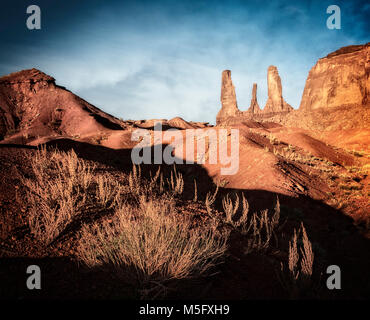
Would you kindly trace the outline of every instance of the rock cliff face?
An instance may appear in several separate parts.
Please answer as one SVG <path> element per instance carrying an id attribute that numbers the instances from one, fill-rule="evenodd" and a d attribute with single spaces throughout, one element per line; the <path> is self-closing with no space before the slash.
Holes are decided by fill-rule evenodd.
<path id="1" fill-rule="evenodd" d="M 370 43 L 366 43 L 368 44 L 345 47 L 338 50 L 319 60 L 309 73 L 304 90 L 299 110 L 306 111 L 316 110 L 322 108 L 329 108 L 331 109 L 343 107 L 369 106 L 370 98 Z"/>
<path id="2" fill-rule="evenodd" d="M 258 103 L 257 98 L 257 84 L 255 83 L 254 82 L 252 92 L 252 96 L 250 106 L 248 110 L 249 113 L 256 114 L 260 114 L 261 112 L 261 110 Z"/>
<path id="3" fill-rule="evenodd" d="M 55 84 L 55 79 L 36 69 L 31 69 L 14 73 L 0 78 L 0 141 L 7 135 L 22 134 L 37 136 L 60 134 L 67 135 L 71 135 L 82 134 L 103 129 L 121 129 L 120 121 L 114 117 L 107 114 L 93 106 L 64 88 Z"/>
<path id="4" fill-rule="evenodd" d="M 55 80 L 51 77 L 35 69 L 30 70 L 25 70 L 0 78 L 0 138 L 2 138 L 9 132 L 13 132 L 22 124 L 20 122 L 27 123 L 36 117 L 38 112 L 36 107 L 29 103 L 31 97 L 41 90 L 46 89 L 53 85 Z"/>
<path id="5" fill-rule="evenodd" d="M 281 80 L 276 66 L 270 66 L 268 69 L 267 81 L 268 83 L 268 99 L 264 108 L 262 112 L 271 114 L 281 112 L 288 112 L 294 110 L 291 106 L 284 101 L 282 94 L 282 89 Z"/>

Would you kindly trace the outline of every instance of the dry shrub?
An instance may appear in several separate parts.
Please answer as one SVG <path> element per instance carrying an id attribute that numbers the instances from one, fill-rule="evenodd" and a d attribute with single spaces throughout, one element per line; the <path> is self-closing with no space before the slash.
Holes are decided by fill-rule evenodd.
<path id="1" fill-rule="evenodd" d="M 268 214 L 268 210 L 264 210 L 258 213 L 249 214 L 249 205 L 243 193 L 242 196 L 242 205 L 241 210 L 239 210 L 240 204 L 239 196 L 235 193 L 235 201 L 232 200 L 228 193 L 222 202 L 225 215 L 222 222 L 232 226 L 234 228 L 239 231 L 248 238 L 247 242 L 248 244 L 245 249 L 245 254 L 248 254 L 252 252 L 264 250 L 268 248 L 275 234 L 275 230 L 279 224 L 280 214 L 280 205 L 278 197 L 274 211 L 274 212 L 271 216 Z"/>
<path id="2" fill-rule="evenodd" d="M 98 175 L 94 168 L 85 161 L 79 158 L 73 150 L 66 152 L 56 150 L 48 151 L 43 145 L 30 160 L 33 173 L 31 178 L 22 177 L 22 182 L 27 188 L 27 200 L 30 207 L 29 218 L 29 226 L 32 234 L 38 239 L 46 244 L 50 244 L 81 212 L 88 210 L 98 212 L 102 210 L 114 210 L 121 206 L 122 200 L 138 203 L 141 197 L 152 198 L 160 196 L 170 199 L 183 192 L 184 183 L 181 173 L 177 172 L 175 166 L 170 178 L 165 181 L 159 167 L 155 175 L 148 180 L 142 177 L 141 168 L 134 165 L 132 171 L 126 180 L 128 184 L 124 186 L 108 173 Z"/>
<path id="3" fill-rule="evenodd" d="M 270 246 L 272 240 L 275 235 L 275 229 L 279 223 L 279 219 L 278 217 L 280 212 L 275 211 L 274 215 L 270 218 L 268 214 L 267 208 L 259 213 L 254 213 L 248 223 L 245 224 L 241 232 L 248 237 L 248 244 L 244 252 L 246 255 L 252 252 L 256 252 L 260 251 L 265 250 Z"/>
<path id="4" fill-rule="evenodd" d="M 27 200 L 30 206 L 29 219 L 29 225 L 32 233 L 38 239 L 48 244 L 56 238 L 86 203 L 86 199 L 87 191 L 93 180 L 92 172 L 93 168 L 77 157 L 73 150 L 66 153 L 58 151 L 48 152 L 44 146 L 36 152 L 34 157 L 30 159 L 34 178 L 22 178 L 24 184 L 27 188 Z"/>
<path id="5" fill-rule="evenodd" d="M 184 181 L 181 173 L 177 171 L 176 166 L 174 165 L 169 178 L 164 179 L 160 166 L 155 175 L 148 180 L 142 177 L 141 168 L 139 164 L 139 166 L 133 165 L 133 169 L 128 178 L 130 193 L 139 199 L 140 197 L 144 196 L 148 198 L 164 194 L 171 197 L 183 194 L 184 186 Z"/>
<path id="6" fill-rule="evenodd" d="M 312 280 L 314 256 L 312 245 L 309 239 L 303 223 L 302 223 L 297 233 L 296 229 L 289 244 L 289 254 L 288 263 L 286 267 L 282 264 L 281 267 L 281 272 L 280 279 L 283 286 L 289 293 L 292 298 L 297 298 L 306 295 L 312 288 L 313 283 Z"/>
<path id="7" fill-rule="evenodd" d="M 239 197 L 236 193 L 235 195 L 236 199 L 235 200 L 235 204 L 230 197 L 228 193 L 225 198 L 224 196 L 222 203 L 226 217 L 225 221 L 236 228 L 242 226 L 244 226 L 247 221 L 248 217 L 249 209 L 249 205 L 243 193 L 242 196 L 242 212 L 239 218 L 235 220 L 235 217 L 239 207 Z"/>
<path id="8" fill-rule="evenodd" d="M 210 227 L 192 227 L 189 220 L 179 216 L 175 208 L 174 201 L 160 198 L 148 200 L 142 195 L 138 206 L 126 205 L 117 210 L 113 218 L 93 225 L 86 225 L 82 228 L 78 248 L 78 258 L 89 267 L 97 267 L 107 265 L 113 265 L 123 272 L 133 268 L 136 272 L 136 278 L 142 287 L 155 283 L 162 286 L 167 281 L 173 279 L 182 279 L 200 275 L 215 265 L 224 254 L 226 250 L 227 235 L 219 233 Z"/>
<path id="9" fill-rule="evenodd" d="M 121 201 L 121 195 L 124 191 L 124 187 L 117 181 L 106 175 L 102 175 L 104 176 L 99 176 L 95 177 L 96 185 L 96 198 L 100 206 L 110 209 L 119 205 Z"/>

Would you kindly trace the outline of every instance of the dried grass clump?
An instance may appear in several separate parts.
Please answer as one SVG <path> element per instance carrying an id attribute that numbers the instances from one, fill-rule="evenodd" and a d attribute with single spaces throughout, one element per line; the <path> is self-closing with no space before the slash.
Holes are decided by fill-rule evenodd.
<path id="1" fill-rule="evenodd" d="M 29 226 L 33 235 L 38 239 L 48 244 L 56 238 L 86 203 L 89 188 L 92 183 L 94 178 L 92 172 L 93 168 L 84 161 L 78 158 L 73 150 L 66 153 L 56 150 L 52 152 L 47 152 L 44 146 L 30 159 L 34 178 L 22 178 L 23 183 L 27 188 L 27 200 L 30 206 L 29 219 Z"/>
<path id="2" fill-rule="evenodd" d="M 142 167 L 134 165 L 133 169 L 128 178 L 130 193 L 138 198 L 144 196 L 148 198 L 166 193 L 168 197 L 169 196 L 173 196 L 182 195 L 184 188 L 184 181 L 181 173 L 177 171 L 176 167 L 174 166 L 169 178 L 164 179 L 160 166 L 155 175 L 148 180 L 142 177 L 141 168 Z"/>
<path id="3" fill-rule="evenodd" d="M 183 279 L 202 274 L 218 263 L 220 258 L 224 255 L 226 248 L 227 235 L 219 233 L 212 228 L 202 227 L 192 227 L 189 220 L 179 216 L 174 205 L 174 201 L 160 198 L 149 200 L 142 196 L 138 206 L 129 205 L 123 206 L 116 211 L 112 219 L 90 225 L 86 225 L 82 228 L 78 248 L 78 258 L 89 267 L 97 267 L 107 265 L 112 265 L 122 271 L 135 269 L 136 273 L 136 278 L 143 288 L 150 283 L 156 283 L 162 286 L 167 281 L 173 279 Z"/>
<path id="4" fill-rule="evenodd" d="M 258 213 L 249 214 L 249 205 L 243 193 L 242 196 L 242 206 L 239 211 L 240 203 L 240 197 L 235 193 L 235 199 L 233 202 L 228 193 L 223 199 L 222 203 L 225 215 L 222 219 L 223 223 L 231 226 L 235 229 L 240 231 L 245 236 L 248 238 L 247 242 L 248 244 L 245 249 L 245 254 L 248 254 L 252 252 L 261 251 L 267 249 L 269 246 L 274 236 L 276 240 L 275 230 L 279 224 L 280 214 L 280 204 L 278 198 L 276 204 L 273 215 L 269 215 L 268 210 L 264 210 Z"/>
<path id="5" fill-rule="evenodd" d="M 173 195 L 180 195 L 183 193 L 184 187 L 184 181 L 181 173 L 176 171 L 176 166 L 174 165 L 173 169 L 171 172 L 171 174 L 170 179 L 167 179 L 167 183 L 170 191 Z"/>
<path id="6" fill-rule="evenodd" d="M 116 180 L 106 175 L 98 176 L 94 178 L 96 185 L 95 196 L 99 205 L 105 208 L 110 209 L 120 205 L 121 199 L 121 195 L 124 191 L 124 187 Z"/>
<path id="7" fill-rule="evenodd" d="M 238 219 L 235 218 L 239 208 L 239 197 L 236 193 L 235 196 L 235 202 L 233 202 L 228 193 L 223 199 L 222 203 L 225 214 L 225 222 L 237 228 L 241 226 L 244 226 L 248 219 L 249 207 L 249 205 L 244 195 L 243 193 L 242 195 L 242 212 Z"/>
<path id="8" fill-rule="evenodd" d="M 177 172 L 175 166 L 168 179 L 164 179 L 159 167 L 155 175 L 149 179 L 142 178 L 140 166 L 135 166 L 123 184 L 108 173 L 99 174 L 95 171 L 95 167 L 90 165 L 84 160 L 79 158 L 73 150 L 66 152 L 56 150 L 48 150 L 43 145 L 30 160 L 33 174 L 30 178 L 22 177 L 22 181 L 27 189 L 27 200 L 30 208 L 29 217 L 29 226 L 32 234 L 38 239 L 48 245 L 59 236 L 66 228 L 80 213 L 88 211 L 93 213 L 109 210 L 113 211 L 121 206 L 123 199 L 128 202 L 137 204 L 142 196 L 148 199 L 160 196 L 169 199 L 182 194 L 184 187 L 184 181 L 181 174 Z"/>
<path id="9" fill-rule="evenodd" d="M 297 298 L 312 290 L 308 290 L 313 286 L 312 278 L 313 272 L 314 255 L 311 243 L 309 239 L 303 223 L 302 223 L 298 232 L 295 230 L 292 238 L 289 244 L 289 257 L 287 266 L 281 265 L 281 272 L 280 279 L 283 286 L 290 294 L 291 298 Z"/>

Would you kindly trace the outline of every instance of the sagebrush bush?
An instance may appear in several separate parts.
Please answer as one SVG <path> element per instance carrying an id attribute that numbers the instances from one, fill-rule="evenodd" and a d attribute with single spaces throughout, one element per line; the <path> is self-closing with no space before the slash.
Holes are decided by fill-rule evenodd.
<path id="1" fill-rule="evenodd" d="M 227 234 L 221 234 L 211 227 L 192 227 L 190 220 L 180 216 L 177 212 L 173 200 L 157 198 L 151 201 L 142 196 L 138 206 L 129 205 L 123 206 L 115 212 L 114 217 L 92 225 L 85 225 L 81 231 L 78 249 L 78 258 L 90 267 L 112 265 L 123 271 L 134 268 L 136 272 L 136 278 L 143 286 L 149 282 L 157 282 L 161 284 L 172 279 L 181 279 L 201 275 L 220 261 L 226 250 Z"/>
<path id="2" fill-rule="evenodd" d="M 34 236 L 47 244 L 54 240 L 65 228 L 85 205 L 89 193 L 88 190 L 94 179 L 92 172 L 93 167 L 87 165 L 85 161 L 79 159 L 73 150 L 66 153 L 58 151 L 48 152 L 44 146 L 30 160 L 33 173 L 33 177 L 22 179 L 23 183 L 27 188 L 27 200 L 30 207 L 29 214 L 29 227 Z"/>

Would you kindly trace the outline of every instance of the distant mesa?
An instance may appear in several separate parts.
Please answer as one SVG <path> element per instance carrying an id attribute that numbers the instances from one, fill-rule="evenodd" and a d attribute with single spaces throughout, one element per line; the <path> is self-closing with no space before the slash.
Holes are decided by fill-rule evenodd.
<path id="1" fill-rule="evenodd" d="M 210 126 L 208 122 L 195 122 L 191 121 L 189 122 L 180 117 L 176 117 L 169 120 L 165 119 L 157 119 L 141 120 L 133 121 L 132 124 L 137 127 L 145 129 L 154 129 L 156 125 L 160 123 L 161 127 L 161 130 L 174 129 L 178 129 L 182 130 L 189 129 L 196 129 L 208 127 Z"/>

